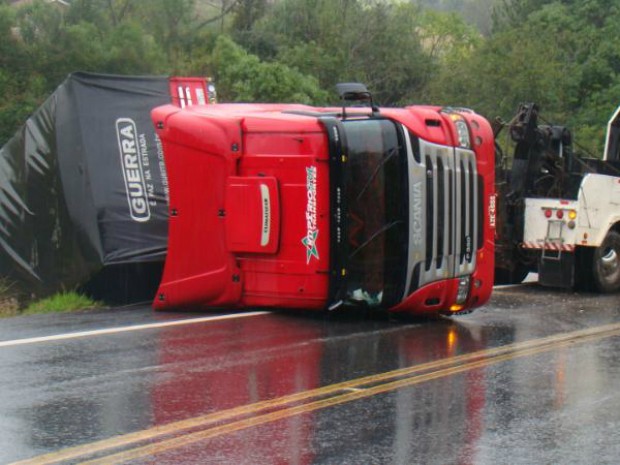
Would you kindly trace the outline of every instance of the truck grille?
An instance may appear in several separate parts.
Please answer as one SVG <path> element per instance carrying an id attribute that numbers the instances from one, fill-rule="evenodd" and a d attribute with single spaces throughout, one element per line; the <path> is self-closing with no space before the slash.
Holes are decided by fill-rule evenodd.
<path id="1" fill-rule="evenodd" d="M 421 219 L 425 224 L 417 226 L 422 233 L 414 240 L 410 240 L 409 263 L 408 270 L 409 286 L 407 294 L 426 284 L 439 280 L 471 274 L 475 268 L 476 252 L 479 241 L 479 184 L 474 151 L 459 149 L 433 144 L 420 140 L 420 154 L 412 161 L 416 166 L 410 172 L 410 184 L 422 182 L 424 188 L 420 189 L 423 197 L 421 204 L 425 206 Z M 416 212 L 411 212 L 413 218 Z"/>

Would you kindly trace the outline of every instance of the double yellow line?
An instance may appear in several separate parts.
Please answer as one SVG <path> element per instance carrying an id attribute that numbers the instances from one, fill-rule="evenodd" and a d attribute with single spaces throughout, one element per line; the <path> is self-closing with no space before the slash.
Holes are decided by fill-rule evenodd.
<path id="1" fill-rule="evenodd" d="M 356 379 L 273 399 L 246 405 L 157 427 L 51 453 L 15 463 L 12 465 L 45 465 L 78 460 L 90 465 L 116 464 L 155 455 L 233 432 L 369 397 L 517 358 L 539 354 L 574 344 L 584 343 L 620 335 L 620 324 L 611 324 L 488 349 Z"/>

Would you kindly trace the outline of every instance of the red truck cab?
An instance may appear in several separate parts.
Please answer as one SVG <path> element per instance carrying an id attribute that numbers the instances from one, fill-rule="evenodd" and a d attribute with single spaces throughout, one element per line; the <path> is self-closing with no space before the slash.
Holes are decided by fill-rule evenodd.
<path id="1" fill-rule="evenodd" d="M 253 308 L 258 307 L 332 309 L 342 306 L 371 307 L 414 313 L 459 313 L 488 301 L 493 281 L 494 191 L 494 141 L 488 121 L 471 111 L 415 106 L 397 109 L 323 108 L 284 104 L 217 104 L 179 108 L 171 105 L 157 108 L 151 114 L 162 144 L 168 174 L 170 202 L 168 251 L 162 281 L 153 304 L 156 309 L 199 307 L 220 308 Z"/>

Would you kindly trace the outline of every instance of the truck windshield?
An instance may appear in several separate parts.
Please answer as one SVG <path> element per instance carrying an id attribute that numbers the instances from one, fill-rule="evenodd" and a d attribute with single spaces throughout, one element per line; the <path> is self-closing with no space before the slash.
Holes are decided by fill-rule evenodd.
<path id="1" fill-rule="evenodd" d="M 400 128 L 390 120 L 371 119 L 343 121 L 343 125 L 346 136 L 348 159 L 345 178 L 347 208 L 348 242 L 349 253 L 347 262 L 346 296 L 349 303 L 364 303 L 370 306 L 390 306 L 400 301 L 403 294 L 406 271 L 408 222 L 407 185 L 407 160 L 405 143 Z"/>

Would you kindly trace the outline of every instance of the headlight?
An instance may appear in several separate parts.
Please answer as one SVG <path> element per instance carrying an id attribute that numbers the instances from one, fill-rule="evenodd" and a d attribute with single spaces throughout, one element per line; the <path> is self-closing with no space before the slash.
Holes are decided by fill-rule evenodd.
<path id="1" fill-rule="evenodd" d="M 459 147 L 471 149 L 471 141 L 469 129 L 467 124 L 464 118 L 460 112 L 464 111 L 471 112 L 470 110 L 462 109 L 458 110 L 450 107 L 447 107 L 440 110 L 449 117 L 454 124 L 456 129 Z"/>
<path id="2" fill-rule="evenodd" d="M 456 304 L 463 305 L 466 301 L 469 293 L 470 285 L 470 278 L 469 276 L 463 277 L 459 279 L 458 289 L 457 294 L 456 300 Z"/>
<path id="3" fill-rule="evenodd" d="M 469 148 L 471 147 L 469 131 L 467 125 L 463 119 L 459 119 L 455 121 L 455 125 L 457 130 L 458 140 L 459 146 L 463 148 Z"/>

